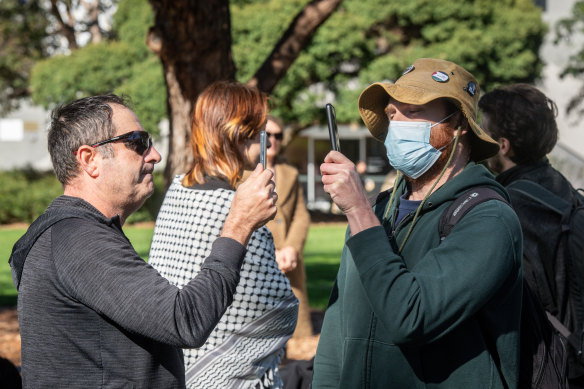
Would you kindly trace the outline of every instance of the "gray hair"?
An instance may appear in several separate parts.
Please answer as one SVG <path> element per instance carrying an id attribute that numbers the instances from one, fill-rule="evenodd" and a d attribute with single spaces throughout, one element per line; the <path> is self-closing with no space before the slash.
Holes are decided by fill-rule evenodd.
<path id="1" fill-rule="evenodd" d="M 79 166 L 74 152 L 82 145 L 90 145 L 115 136 L 115 130 L 112 120 L 113 112 L 111 104 L 117 104 L 128 108 L 129 101 L 126 97 L 113 94 L 108 94 L 83 98 L 58 107 L 53 110 L 48 135 L 48 148 L 56 176 L 63 186 L 67 184 L 79 173 Z M 99 151 L 104 158 L 113 157 L 113 149 L 110 144 L 100 146 Z"/>

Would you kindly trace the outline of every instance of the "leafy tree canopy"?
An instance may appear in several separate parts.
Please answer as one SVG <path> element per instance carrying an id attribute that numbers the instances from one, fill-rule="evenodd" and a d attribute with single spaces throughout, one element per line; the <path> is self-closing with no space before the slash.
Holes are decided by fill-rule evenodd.
<path id="1" fill-rule="evenodd" d="M 534 81 L 539 75 L 542 66 L 537 54 L 546 30 L 541 18 L 541 11 L 529 0 L 421 0 L 415 1 L 345 0 L 334 14 L 317 32 L 307 50 L 297 59 L 273 93 L 274 110 L 287 121 L 295 121 L 305 125 L 317 120 L 326 123 L 322 108 L 326 101 L 334 101 L 339 122 L 360 122 L 356 102 L 361 91 L 373 81 L 395 80 L 407 66 L 419 57 L 437 57 L 457 62 L 475 75 L 485 91 L 499 84 Z M 268 0 L 232 8 L 234 55 L 240 79 L 244 80 L 251 76 L 295 13 L 306 2 L 299 0 L 287 1 L 285 6 Z"/>
<path id="2" fill-rule="evenodd" d="M 345 0 L 335 13 L 319 28 L 312 41 L 278 84 L 272 95 L 273 111 L 289 122 L 297 122 L 301 127 L 316 122 L 326 123 L 322 108 L 326 102 L 334 102 L 339 122 L 360 123 L 356 103 L 359 93 L 371 82 L 396 79 L 406 67 L 419 57 L 437 57 L 457 62 L 475 75 L 485 91 L 497 85 L 514 82 L 531 82 L 539 76 L 542 66 L 537 54 L 545 32 L 540 10 L 529 0 L 421 0 L 415 1 Z M 166 113 L 166 93 L 162 70 L 157 58 L 148 51 L 144 42 L 148 28 L 152 23 L 152 12 L 146 0 L 121 0 L 114 18 L 114 37 L 103 43 L 91 45 L 75 51 L 69 56 L 61 56 L 42 61 L 34 68 L 31 84 L 34 100 L 47 106 L 87 95 L 112 91 L 132 95 L 138 115 L 146 128 L 152 129 Z M 233 54 L 237 69 L 237 78 L 244 82 L 253 76 L 296 14 L 307 4 L 307 0 L 231 0 Z"/>
<path id="3" fill-rule="evenodd" d="M 48 37 L 46 31 L 48 24 L 45 11 L 35 2 L 26 2 L 10 0 L 0 1 L 0 113 L 4 113 L 17 107 L 19 99 L 28 95 L 28 79 L 30 71 L 35 62 L 48 55 L 46 50 Z"/>
<path id="4" fill-rule="evenodd" d="M 113 19 L 113 38 L 96 44 L 90 44 L 80 49 L 72 51 L 70 55 L 58 55 L 39 62 L 33 70 L 30 81 L 33 100 L 49 108 L 53 106 L 86 96 L 110 92 L 127 95 L 131 97 L 136 112 L 145 128 L 155 133 L 158 131 L 158 123 L 166 114 L 166 95 L 162 70 L 158 58 L 152 54 L 144 42 L 148 28 L 152 23 L 153 15 L 146 0 L 125 0 L 120 2 Z"/>

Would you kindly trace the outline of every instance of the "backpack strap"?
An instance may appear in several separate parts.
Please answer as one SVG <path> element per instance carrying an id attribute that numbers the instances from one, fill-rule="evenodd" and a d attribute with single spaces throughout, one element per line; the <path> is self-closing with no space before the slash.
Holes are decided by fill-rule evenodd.
<path id="1" fill-rule="evenodd" d="M 574 332 L 572 332 L 566 327 L 553 315 L 547 311 L 545 312 L 550 323 L 551 323 L 558 333 L 560 333 L 577 352 L 578 357 L 580 357 L 582 353 L 582 339 L 579 339 L 578 335 Z"/>
<path id="2" fill-rule="evenodd" d="M 573 206 L 566 201 L 540 185 L 532 181 L 521 179 L 511 182 L 505 189 L 515 191 L 547 207 L 563 217 L 563 221 L 567 221 Z"/>
<path id="3" fill-rule="evenodd" d="M 380 222 L 383 220 L 383 217 L 387 203 L 394 188 L 393 188 L 383 191 L 376 196 L 369 197 L 370 206 L 375 207 L 374 212 Z"/>
<path id="4" fill-rule="evenodd" d="M 439 226 L 440 241 L 444 240 L 450 233 L 454 227 L 462 218 L 465 215 L 477 205 L 492 199 L 498 200 L 510 205 L 499 193 L 492 189 L 487 187 L 478 187 L 465 192 L 460 196 L 445 210 L 440 219 Z M 570 213 L 571 209 L 568 203 L 563 200 L 539 185 L 526 180 L 519 180 L 514 182 L 514 189 L 524 194 L 530 198 L 549 207 L 551 203 L 543 202 L 553 197 L 557 198 L 568 205 L 568 210 L 565 210 L 565 205 L 558 201 L 554 201 L 555 211 L 562 216 Z M 549 321 L 558 332 L 578 351 L 579 355 L 582 353 L 582 347 L 578 346 L 583 343 L 576 334 L 570 332 L 559 320 L 546 311 L 547 316 Z M 539 194 L 545 195 L 545 200 L 538 198 Z M 533 189 L 533 194 L 526 191 Z"/>
<path id="5" fill-rule="evenodd" d="M 368 198 L 368 199 L 370 206 L 375 206 L 389 196 L 392 192 L 393 188 L 380 192 L 377 196 L 372 196 Z"/>
<path id="6" fill-rule="evenodd" d="M 461 195 L 445 210 L 440 219 L 439 228 L 440 241 L 444 240 L 451 232 L 454 227 L 462 218 L 465 215 L 476 206 L 486 201 L 494 199 L 509 204 L 498 192 L 491 188 L 487 187 L 476 187 L 465 192 Z"/>
<path id="7" fill-rule="evenodd" d="M 576 193 L 578 205 L 575 206 L 542 186 L 532 181 L 522 179 L 513 182 L 507 186 L 508 190 L 517 192 L 543 206 L 547 209 L 551 210 L 561 217 L 561 228 L 562 232 L 567 232 L 576 227 L 571 226 L 572 214 L 576 208 L 581 207 L 583 199 L 580 193 L 581 189 L 573 189 Z M 548 313 L 549 320 L 559 333 L 563 335 L 568 342 L 576 351 L 579 357 L 583 354 L 584 335 L 584 331 L 582 327 L 584 319 L 581 309 L 576 309 L 575 314 L 577 326 L 573 333 L 567 328 L 557 319 Z M 574 289 L 570 288 L 574 299 L 582 305 L 581 294 L 584 288 L 581 278 L 574 275 L 582 273 L 570 270 L 575 267 L 580 267 L 579 256 L 575 256 L 570 249 L 568 260 L 569 270 L 567 275 L 570 282 Z M 573 231 L 570 235 L 570 239 L 572 239 Z M 539 269 L 542 273 L 544 269 Z M 551 270 L 546 271 L 551 274 Z M 544 261 L 543 266 L 547 265 Z"/>

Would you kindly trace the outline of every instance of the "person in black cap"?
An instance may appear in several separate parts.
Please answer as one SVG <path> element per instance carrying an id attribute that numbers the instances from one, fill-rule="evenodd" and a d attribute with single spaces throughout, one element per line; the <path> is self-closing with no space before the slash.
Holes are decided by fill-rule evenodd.
<path id="1" fill-rule="evenodd" d="M 314 366 L 313 388 L 411 388 L 424 387 L 447 388 L 515 388 L 519 381 L 520 318 L 522 291 L 521 260 L 521 229 L 516 215 L 505 202 L 489 200 L 471 209 L 441 242 L 439 234 L 439 221 L 446 208 L 456 199 L 471 189 L 485 186 L 507 199 L 505 190 L 485 167 L 476 163 L 497 154 L 499 147 L 476 123 L 479 86 L 473 76 L 461 67 L 451 62 L 437 59 L 417 59 L 395 83 L 376 83 L 363 90 L 358 104 L 361 117 L 374 137 L 385 144 L 390 163 L 399 172 L 393 190 L 380 195 L 372 209 L 366 198 L 354 165 L 339 152 L 330 151 L 321 167 L 324 188 L 347 217 L 349 225 L 340 267 L 325 316 Z"/>

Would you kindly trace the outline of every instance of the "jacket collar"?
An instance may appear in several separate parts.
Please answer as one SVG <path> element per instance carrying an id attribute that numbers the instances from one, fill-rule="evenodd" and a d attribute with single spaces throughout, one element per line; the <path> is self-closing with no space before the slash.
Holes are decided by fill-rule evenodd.
<path id="1" fill-rule="evenodd" d="M 14 283 L 18 291 L 25 262 L 30 251 L 40 236 L 49 228 L 56 223 L 64 219 L 73 218 L 80 218 L 104 224 L 114 228 L 123 235 L 119 216 L 117 215 L 112 218 L 107 218 L 93 206 L 84 200 L 80 198 L 62 195 L 55 199 L 50 205 L 45 212 L 34 221 L 23 236 L 14 245 L 9 261 L 12 270 Z"/>
<path id="2" fill-rule="evenodd" d="M 496 181 L 505 186 L 518 179 L 536 170 L 549 166 L 551 166 L 548 159 L 545 156 L 543 159 L 532 164 L 517 165 L 503 172 L 496 176 Z"/>

